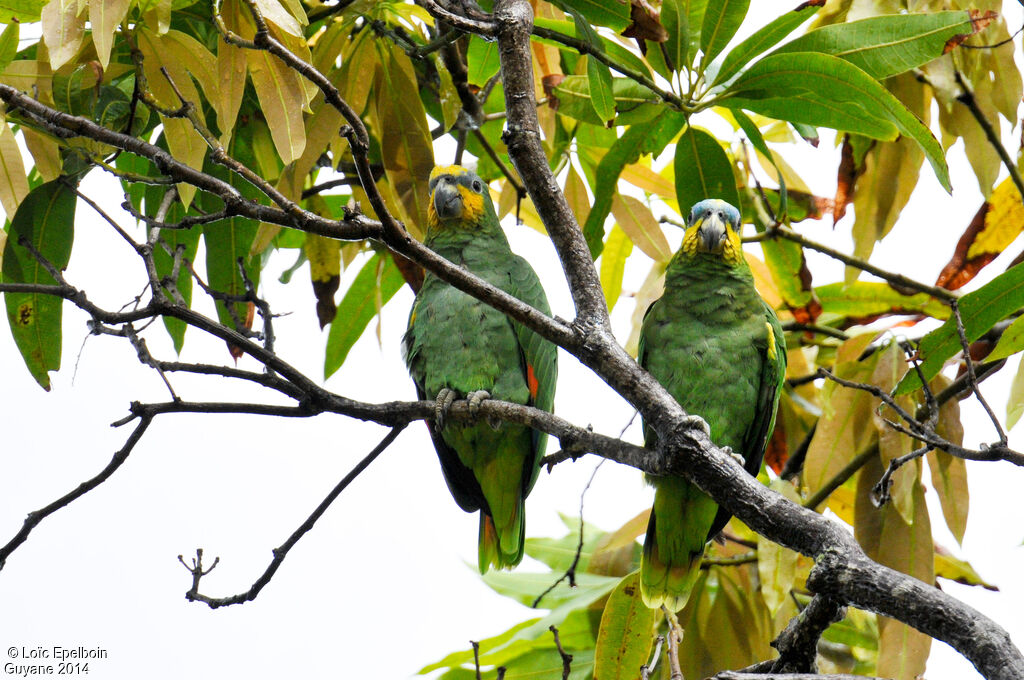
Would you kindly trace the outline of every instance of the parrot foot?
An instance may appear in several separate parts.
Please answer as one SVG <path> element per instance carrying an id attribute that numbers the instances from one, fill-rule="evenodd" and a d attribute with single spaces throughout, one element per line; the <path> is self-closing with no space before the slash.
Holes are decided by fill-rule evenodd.
<path id="1" fill-rule="evenodd" d="M 699 416 L 695 415 L 688 415 L 683 420 L 684 425 L 699 427 L 704 433 L 710 437 L 710 428 L 707 422 Z"/>
<path id="2" fill-rule="evenodd" d="M 471 418 L 476 419 L 482 402 L 491 398 L 490 393 L 485 390 L 479 390 L 467 394 L 466 398 L 468 403 L 468 407 Z"/>
<path id="3" fill-rule="evenodd" d="M 742 467 L 746 466 L 746 461 L 744 457 L 740 454 L 732 451 L 731 447 L 723 446 L 720 450 L 725 454 L 729 456 L 734 460 Z"/>
<path id="4" fill-rule="evenodd" d="M 455 391 L 448 388 L 442 388 L 438 393 L 435 402 L 434 415 L 435 413 L 434 424 L 435 429 L 439 432 L 443 429 L 446 416 L 457 395 Z"/>

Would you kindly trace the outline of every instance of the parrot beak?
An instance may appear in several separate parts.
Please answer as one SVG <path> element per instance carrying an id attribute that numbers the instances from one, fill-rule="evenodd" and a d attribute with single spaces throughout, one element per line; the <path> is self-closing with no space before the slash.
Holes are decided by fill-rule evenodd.
<path id="1" fill-rule="evenodd" d="M 443 220 L 456 219 L 460 219 L 463 214 L 463 198 L 457 186 L 451 183 L 445 178 L 441 178 L 438 182 L 435 188 L 433 198 L 434 209 L 439 219 Z"/>
<path id="2" fill-rule="evenodd" d="M 710 211 L 702 220 L 698 227 L 697 234 L 702 251 L 719 254 L 723 251 L 725 242 L 727 237 L 727 224 L 724 216 L 716 211 Z"/>

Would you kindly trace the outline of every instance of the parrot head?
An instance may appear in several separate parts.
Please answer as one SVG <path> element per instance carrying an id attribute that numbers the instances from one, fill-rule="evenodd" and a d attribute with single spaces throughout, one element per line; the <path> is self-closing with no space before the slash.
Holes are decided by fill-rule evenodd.
<path id="1" fill-rule="evenodd" d="M 685 253 L 691 257 L 699 253 L 703 253 L 720 256 L 730 264 L 735 264 L 742 260 L 740 230 L 740 214 L 736 207 L 720 199 L 705 199 L 694 205 L 689 215 L 682 246 Z"/>
<path id="2" fill-rule="evenodd" d="M 436 231 L 452 228 L 467 230 L 481 224 L 489 201 L 488 187 L 477 174 L 461 166 L 436 166 L 431 173 L 428 186 L 430 194 L 428 209 L 429 230 Z"/>

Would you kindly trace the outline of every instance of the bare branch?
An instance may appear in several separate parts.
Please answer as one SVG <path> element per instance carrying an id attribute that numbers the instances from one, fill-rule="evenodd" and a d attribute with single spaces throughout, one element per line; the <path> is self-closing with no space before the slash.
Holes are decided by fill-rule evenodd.
<path id="1" fill-rule="evenodd" d="M 779 658 L 774 661 L 770 670 L 774 673 L 813 673 L 817 671 L 816 662 L 818 642 L 825 630 L 832 624 L 844 618 L 846 610 L 838 600 L 826 595 L 816 595 L 807 606 L 789 623 L 784 631 L 770 644 L 780 652 Z"/>
<path id="2" fill-rule="evenodd" d="M 143 416 L 122 447 L 113 456 L 108 464 L 95 476 L 81 483 L 73 490 L 40 509 L 29 513 L 17 534 L 0 549 L 0 571 L 4 567 L 7 559 L 12 552 L 25 542 L 32 530 L 47 517 L 68 505 L 104 482 L 124 463 L 149 426 L 152 421 L 152 416 Z"/>
<path id="3" fill-rule="evenodd" d="M 312 513 L 291 535 L 281 546 L 273 550 L 273 559 L 264 572 L 247 591 L 232 596 L 220 598 L 210 597 L 199 592 L 200 579 L 215 567 L 217 562 L 204 572 L 201 562 L 202 549 L 197 550 L 197 558 L 191 567 L 186 566 L 192 574 L 192 586 L 185 596 L 189 601 L 205 603 L 214 609 L 224 606 L 239 604 L 254 600 L 260 592 L 270 581 L 285 559 L 288 553 L 301 538 L 312 529 L 316 522 L 350 483 L 364 471 L 395 439 L 403 430 L 405 426 L 401 425 L 392 429 L 373 450 L 369 453 L 334 487 Z M 179 555 L 178 559 L 184 564 L 184 559 Z"/>

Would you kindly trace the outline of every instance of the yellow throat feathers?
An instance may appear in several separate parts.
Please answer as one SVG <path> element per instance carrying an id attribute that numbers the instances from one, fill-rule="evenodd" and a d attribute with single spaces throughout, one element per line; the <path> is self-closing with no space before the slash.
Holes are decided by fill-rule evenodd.
<path id="1" fill-rule="evenodd" d="M 729 266 L 737 266 L 743 259 L 741 237 L 730 225 L 726 225 L 727 237 L 719 254 Z M 682 243 L 682 250 L 688 257 L 693 257 L 701 250 L 698 232 L 704 219 L 700 219 L 686 229 Z"/>
<path id="2" fill-rule="evenodd" d="M 484 196 L 458 181 L 462 177 L 469 173 L 464 167 L 456 165 L 450 166 L 437 166 L 431 171 L 430 182 L 438 177 L 447 175 L 457 179 L 454 183 L 462 199 L 462 213 L 459 218 L 442 221 L 437 214 L 434 203 L 434 195 L 432 191 L 428 205 L 428 227 L 434 231 L 446 228 L 467 229 L 479 224 L 483 217 L 485 212 Z M 484 184 L 484 191 L 488 191 L 486 184 Z"/>

